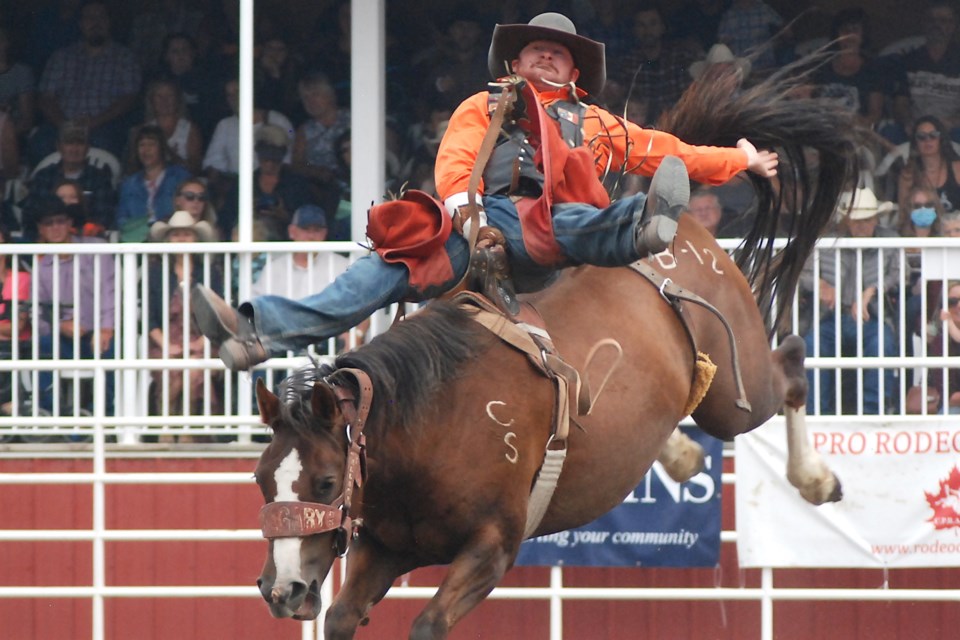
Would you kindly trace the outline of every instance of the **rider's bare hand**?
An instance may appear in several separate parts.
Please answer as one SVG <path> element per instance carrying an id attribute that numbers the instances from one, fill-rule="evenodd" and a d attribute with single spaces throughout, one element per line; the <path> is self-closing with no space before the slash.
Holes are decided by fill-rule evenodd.
<path id="1" fill-rule="evenodd" d="M 737 143 L 737 147 L 744 151 L 747 155 L 747 169 L 763 177 L 770 178 L 777 174 L 778 158 L 778 154 L 774 152 L 766 150 L 758 150 L 750 141 L 745 138 L 741 138 Z"/>

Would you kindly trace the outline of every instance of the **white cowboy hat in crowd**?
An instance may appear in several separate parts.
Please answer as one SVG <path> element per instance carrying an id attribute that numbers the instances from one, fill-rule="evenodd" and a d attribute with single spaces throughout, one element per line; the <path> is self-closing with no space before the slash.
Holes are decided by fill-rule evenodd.
<path id="1" fill-rule="evenodd" d="M 216 234 L 212 226 L 204 220 L 196 221 L 188 211 L 177 211 L 166 221 L 159 221 L 153 224 L 150 228 L 150 238 L 154 241 L 166 241 L 168 234 L 174 230 L 185 229 L 192 231 L 200 242 L 210 242 L 216 240 Z"/>
<path id="2" fill-rule="evenodd" d="M 709 50 L 704 60 L 697 61 L 692 63 L 689 68 L 689 73 L 694 79 L 698 79 L 707 69 L 710 65 L 719 64 L 732 64 L 740 73 L 744 80 L 749 74 L 751 69 L 751 64 L 748 59 L 740 57 L 736 57 L 726 45 L 722 44 L 715 44 Z"/>
<path id="3" fill-rule="evenodd" d="M 560 43 L 568 48 L 580 73 L 577 84 L 589 94 L 598 95 L 606 82 L 605 45 L 577 34 L 575 25 L 570 19 L 559 13 L 547 12 L 538 15 L 531 19 L 528 24 L 508 24 L 495 26 L 488 55 L 488 68 L 491 76 L 495 79 L 508 75 L 507 67 L 527 44 L 536 40 L 546 40 Z"/>
<path id="4" fill-rule="evenodd" d="M 867 188 L 859 188 L 854 192 L 844 192 L 839 198 L 839 211 L 847 216 L 848 220 L 863 220 L 896 209 L 896 204 L 892 202 L 879 202 L 871 189 Z"/>

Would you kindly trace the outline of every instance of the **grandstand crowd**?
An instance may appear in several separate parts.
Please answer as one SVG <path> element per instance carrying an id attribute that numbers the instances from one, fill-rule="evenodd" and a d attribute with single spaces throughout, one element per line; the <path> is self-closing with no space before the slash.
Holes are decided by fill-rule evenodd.
<path id="1" fill-rule="evenodd" d="M 238 211 L 239 118 L 239 2 L 159 0 L 123 4 L 98 0 L 52 0 L 38 7 L 26 2 L 0 9 L 0 242 L 123 242 L 231 240 L 241 215 L 252 215 L 256 240 L 350 240 L 350 118 L 350 2 L 341 0 L 318 0 L 308 22 L 293 32 L 282 2 L 256 3 L 254 93 L 254 212 Z M 760 0 L 692 0 L 670 4 L 625 0 L 570 0 L 554 2 L 428 3 L 418 9 L 387 1 L 387 193 L 406 185 L 433 192 L 433 160 L 450 115 L 463 99 L 486 88 L 489 38 L 496 23 L 523 23 L 547 9 L 571 16 L 581 34 L 605 43 L 608 79 L 601 95 L 589 97 L 649 128 L 711 64 L 736 66 L 747 87 L 811 52 L 821 51 L 820 61 L 797 90 L 850 108 L 862 129 L 861 170 L 856 193 L 872 199 L 869 236 L 960 236 L 960 47 L 954 3 L 932 0 L 902 22 L 902 38 L 877 49 L 869 6 L 819 11 L 824 30 L 798 42 L 796 26 Z M 719 237 L 737 237 L 752 203 L 748 181 L 737 182 L 696 192 L 690 212 Z M 151 349 L 170 358 L 184 355 L 170 318 L 183 308 L 174 287 L 159 287 L 166 276 L 183 283 L 189 258 L 152 277 L 151 295 L 169 297 L 164 306 L 147 301 Z M 35 330 L 49 354 L 55 338 L 72 345 L 72 328 L 55 329 L 51 320 L 23 318 L 20 336 L 11 335 L 10 300 L 27 300 L 29 288 L 9 277 L 11 259 L 1 258 L 0 343 L 28 340 Z M 83 352 L 112 353 L 112 310 L 82 308 L 82 300 L 59 300 L 74 310 L 84 336 Z M 915 260 L 912 273 L 898 274 L 896 282 L 875 285 L 873 296 L 907 290 L 909 324 L 895 329 L 918 334 L 929 317 L 921 319 Z M 323 283 L 347 265 L 302 256 L 292 261 Z M 65 295 L 66 284 L 52 285 L 43 261 L 26 266 L 18 274 L 47 282 L 40 289 Z M 950 318 L 960 300 L 944 295 L 943 326 L 957 329 L 947 346 L 960 354 L 960 327 Z M 838 221 L 837 235 L 862 236 L 849 219 Z M 87 337 L 95 324 L 85 317 L 104 312 L 99 335 Z M 955 405 L 946 389 L 938 410 Z M 623 189 L 644 189 L 642 182 L 625 180 Z M 940 300 L 932 290 L 927 306 L 939 310 Z M 276 288 L 290 281 L 270 270 Z M 812 283 L 809 294 L 823 293 L 823 283 Z M 61 346 L 60 357 L 72 357 L 72 347 Z M 255 264 L 256 278 L 267 261 Z M 168 395 L 175 398 L 186 379 Z"/>

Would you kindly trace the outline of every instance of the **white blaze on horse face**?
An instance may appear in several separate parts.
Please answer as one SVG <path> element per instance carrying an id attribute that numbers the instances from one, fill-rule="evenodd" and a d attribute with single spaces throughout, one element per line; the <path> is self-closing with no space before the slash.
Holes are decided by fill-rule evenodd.
<path id="1" fill-rule="evenodd" d="M 278 538 L 273 540 L 273 560 L 276 571 L 275 584 L 284 584 L 291 581 L 301 581 L 300 562 L 301 538 Z M 295 502 L 300 500 L 293 487 L 303 469 L 297 448 L 293 448 L 277 467 L 274 473 L 274 478 L 277 491 L 274 502 Z"/>

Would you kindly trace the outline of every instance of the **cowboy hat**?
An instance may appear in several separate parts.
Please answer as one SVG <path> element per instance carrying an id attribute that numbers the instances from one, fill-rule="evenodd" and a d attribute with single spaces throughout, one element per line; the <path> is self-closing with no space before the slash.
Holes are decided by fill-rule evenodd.
<path id="1" fill-rule="evenodd" d="M 734 56 L 731 50 L 724 44 L 715 44 L 709 50 L 704 60 L 700 60 L 692 63 L 689 68 L 689 73 L 694 79 L 698 79 L 707 69 L 711 65 L 728 63 L 733 65 L 740 73 L 744 80 L 749 74 L 751 69 L 751 64 L 748 59 Z"/>
<path id="2" fill-rule="evenodd" d="M 575 26 L 570 19 L 560 13 L 548 12 L 537 15 L 526 24 L 495 25 L 488 56 L 488 68 L 492 77 L 496 79 L 508 74 L 507 65 L 517 58 L 521 50 L 529 43 L 536 40 L 546 40 L 560 43 L 569 49 L 576 67 L 580 71 L 579 86 L 589 94 L 598 94 L 603 88 L 606 78 L 604 44 L 577 34 Z"/>
<path id="3" fill-rule="evenodd" d="M 150 239 L 154 241 L 165 241 L 170 232 L 175 230 L 186 229 L 192 231 L 200 242 L 208 242 L 213 241 L 217 238 L 214 230 L 210 224 L 204 221 L 195 221 L 193 217 L 188 211 L 177 211 L 166 221 L 159 221 L 153 224 L 150 228 Z"/>
<path id="4" fill-rule="evenodd" d="M 840 212 L 845 212 L 848 220 L 861 220 L 870 218 L 883 213 L 887 213 L 896 207 L 895 203 L 889 202 L 879 202 L 871 189 L 867 188 L 859 188 L 854 192 L 845 192 L 840 196 L 839 203 Z"/>

